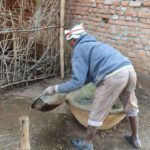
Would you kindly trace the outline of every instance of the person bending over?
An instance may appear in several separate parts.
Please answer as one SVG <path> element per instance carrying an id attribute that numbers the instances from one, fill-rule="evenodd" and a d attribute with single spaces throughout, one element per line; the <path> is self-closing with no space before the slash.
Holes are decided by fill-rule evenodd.
<path id="1" fill-rule="evenodd" d="M 88 124 L 86 135 L 84 139 L 77 138 L 72 140 L 72 142 L 78 149 L 83 150 L 94 150 L 93 141 L 96 134 L 97 127 L 102 126 L 103 122 L 107 116 L 116 100 L 119 96 L 124 108 L 124 111 L 129 118 L 132 133 L 130 135 L 126 135 L 126 139 L 136 148 L 141 148 L 141 142 L 139 138 L 138 131 L 138 112 L 139 112 L 138 108 L 137 99 L 135 95 L 135 90 L 137 77 L 133 66 L 131 61 L 114 48 L 102 42 L 98 41 L 92 36 L 85 31 L 84 27 L 80 24 L 75 26 L 70 30 L 65 30 L 65 35 L 67 40 L 73 49 L 71 62 L 72 64 L 72 79 L 64 83 L 52 86 L 50 86 L 46 89 L 44 93 L 47 94 L 52 95 L 56 92 L 61 93 L 67 93 L 76 90 L 80 88 L 89 82 L 93 82 L 96 87 L 96 89 L 92 103 L 89 113 Z"/>

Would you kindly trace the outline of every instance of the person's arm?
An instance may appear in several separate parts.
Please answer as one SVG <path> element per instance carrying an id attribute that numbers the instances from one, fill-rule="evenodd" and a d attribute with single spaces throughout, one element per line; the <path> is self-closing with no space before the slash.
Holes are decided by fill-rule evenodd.
<path id="1" fill-rule="evenodd" d="M 85 83 L 87 79 L 87 77 L 89 66 L 89 58 L 88 58 L 89 56 L 85 53 L 84 52 L 82 48 L 78 49 L 75 49 L 74 52 L 72 59 L 72 74 L 73 72 L 72 79 L 69 81 L 55 86 L 55 91 L 61 93 L 68 93 L 68 92 L 76 90 L 82 87 Z"/>

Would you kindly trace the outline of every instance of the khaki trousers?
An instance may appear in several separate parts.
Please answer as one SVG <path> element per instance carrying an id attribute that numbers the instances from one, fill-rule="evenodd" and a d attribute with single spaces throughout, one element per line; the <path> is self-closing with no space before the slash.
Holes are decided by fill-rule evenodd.
<path id="1" fill-rule="evenodd" d="M 100 126 L 102 125 L 104 120 L 107 116 L 116 100 L 119 97 L 123 105 L 125 113 L 128 115 L 126 116 L 136 116 L 138 112 L 139 112 L 137 103 L 137 99 L 135 95 L 136 81 L 137 79 L 135 71 L 133 67 L 131 67 L 120 71 L 121 72 L 118 72 L 112 76 L 104 79 L 103 83 L 104 84 L 97 87 L 94 97 L 89 113 L 88 125 L 93 126 Z"/>

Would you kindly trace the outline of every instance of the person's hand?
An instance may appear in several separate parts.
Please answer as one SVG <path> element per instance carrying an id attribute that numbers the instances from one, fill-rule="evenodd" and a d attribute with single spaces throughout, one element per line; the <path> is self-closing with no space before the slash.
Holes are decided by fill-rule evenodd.
<path id="1" fill-rule="evenodd" d="M 55 93 L 55 89 L 54 86 L 48 86 L 50 87 L 46 88 L 44 92 L 43 93 L 43 94 L 48 95 L 53 95 Z"/>

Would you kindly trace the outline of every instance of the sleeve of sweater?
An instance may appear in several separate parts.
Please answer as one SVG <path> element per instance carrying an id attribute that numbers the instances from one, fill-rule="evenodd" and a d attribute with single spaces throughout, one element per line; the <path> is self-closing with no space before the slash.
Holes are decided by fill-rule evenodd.
<path id="1" fill-rule="evenodd" d="M 88 71 L 89 69 L 89 57 L 87 53 L 84 48 L 84 47 L 79 46 L 75 49 L 74 50 L 72 58 L 72 79 L 64 83 L 60 84 L 55 87 L 58 87 L 54 89 L 56 89 L 56 92 L 63 93 L 68 93 L 68 92 L 76 90 L 80 88 L 86 83 Z"/>

